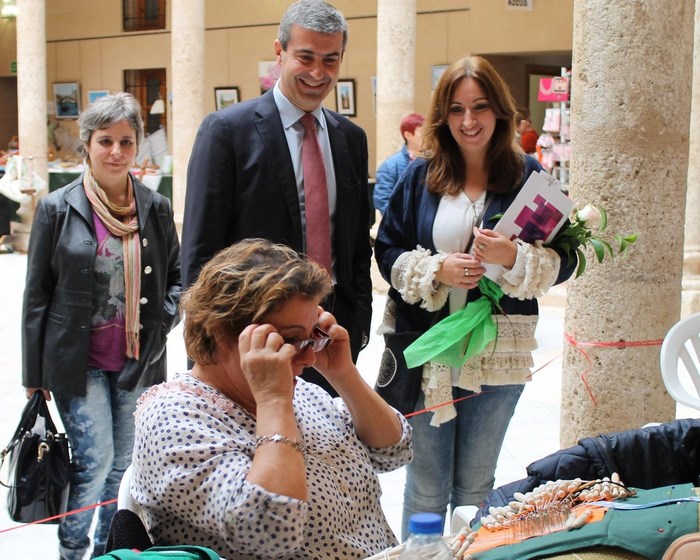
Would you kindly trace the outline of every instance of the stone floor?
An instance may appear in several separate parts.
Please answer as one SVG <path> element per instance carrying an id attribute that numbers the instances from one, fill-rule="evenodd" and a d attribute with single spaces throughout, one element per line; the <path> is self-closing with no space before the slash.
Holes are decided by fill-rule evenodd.
<path id="1" fill-rule="evenodd" d="M 532 380 L 527 386 L 517 407 L 502 450 L 496 474 L 496 485 L 523 478 L 526 466 L 532 461 L 559 449 L 559 405 L 565 294 L 565 287 L 555 287 L 541 302 L 541 316 L 536 335 L 540 348 L 534 353 L 535 365 Z M 17 424 L 25 400 L 21 384 L 20 328 L 21 304 L 26 266 L 26 255 L 15 253 L 0 256 L 0 446 L 4 447 L 9 440 Z M 0 560 L 23 560 L 27 558 L 57 560 L 56 526 L 20 526 L 9 519 L 5 505 L 5 491 L 0 486 Z M 383 491 L 382 504 L 392 529 L 398 534 L 400 530 L 404 469 L 380 476 Z M 368 383 L 373 384 L 383 346 L 380 337 L 372 336 L 368 347 L 361 354 L 357 365 Z M 169 371 L 173 373 L 182 370 L 186 363 L 182 340 L 182 331 L 180 327 L 170 334 L 168 345 Z M 375 272 L 374 323 L 381 319 L 385 298 L 386 285 Z M 679 406 L 679 417 L 698 415 L 695 411 L 682 410 Z M 4 468 L 0 475 L 5 481 L 6 473 Z"/>

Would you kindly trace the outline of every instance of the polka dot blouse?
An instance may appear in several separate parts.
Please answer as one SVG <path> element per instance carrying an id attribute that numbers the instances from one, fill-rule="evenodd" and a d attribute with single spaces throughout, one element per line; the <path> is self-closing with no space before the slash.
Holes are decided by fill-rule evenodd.
<path id="1" fill-rule="evenodd" d="M 317 386 L 299 379 L 295 389 L 294 408 L 301 437 L 310 452 L 305 466 L 310 499 L 304 501 L 273 493 L 245 480 L 253 458 L 256 422 L 253 416 L 221 393 L 188 374 L 182 374 L 174 380 L 150 388 L 141 398 L 136 414 L 136 437 L 133 460 L 132 496 L 144 509 L 144 516 L 151 535 L 158 544 L 194 544 L 210 547 L 228 560 L 271 559 L 363 559 L 398 544 L 380 507 L 381 488 L 376 473 L 391 471 L 408 463 L 412 457 L 409 425 L 399 413 L 403 434 L 398 444 L 385 448 L 368 448 L 356 436 L 348 410 L 341 399 L 333 399 Z"/>

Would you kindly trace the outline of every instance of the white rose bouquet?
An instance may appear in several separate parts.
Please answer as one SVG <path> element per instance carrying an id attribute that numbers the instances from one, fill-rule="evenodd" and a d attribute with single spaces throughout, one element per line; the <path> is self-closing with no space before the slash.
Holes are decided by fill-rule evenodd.
<path id="1" fill-rule="evenodd" d="M 578 265 L 575 276 L 577 278 L 583 274 L 586 268 L 587 260 L 584 251 L 589 245 L 593 250 L 598 262 L 603 262 L 607 253 L 611 259 L 618 255 L 624 255 L 629 246 L 637 240 L 637 234 L 625 235 L 617 234 L 609 241 L 601 235 L 607 226 L 607 214 L 603 207 L 596 205 L 587 205 L 579 210 L 574 210 L 569 218 L 569 224 L 558 232 L 548 246 L 555 246 L 564 250 L 570 260 L 578 256 Z"/>

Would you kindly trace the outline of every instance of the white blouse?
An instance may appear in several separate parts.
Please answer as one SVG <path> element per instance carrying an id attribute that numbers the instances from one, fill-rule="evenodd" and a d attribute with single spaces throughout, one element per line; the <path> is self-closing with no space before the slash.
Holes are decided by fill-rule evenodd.
<path id="1" fill-rule="evenodd" d="M 294 395 L 294 408 L 301 437 L 308 450 L 306 469 L 309 497 L 307 502 L 271 492 L 245 479 L 253 459 L 257 422 L 251 414 L 221 393 L 187 373 L 173 380 L 150 388 L 141 397 L 137 410 L 131 494 L 143 510 L 149 532 L 157 544 L 195 544 L 210 547 L 229 560 L 293 559 L 298 560 L 362 559 L 398 544 L 380 507 L 381 488 L 376 473 L 390 471 L 405 465 L 412 459 L 411 429 L 404 417 L 396 412 L 402 424 L 402 436 L 396 444 L 385 448 L 369 448 L 359 440 L 344 402 L 339 398 L 333 399 L 316 385 L 298 379 Z"/>
<path id="2" fill-rule="evenodd" d="M 472 235 L 472 230 L 478 217 L 484 208 L 486 197 L 485 190 L 476 201 L 472 202 L 464 192 L 460 191 L 458 195 L 441 197 L 433 226 L 433 241 L 437 250 L 447 253 L 453 253 L 464 252 Z M 467 289 L 453 288 L 450 293 L 449 300 L 449 311 L 452 313 L 463 308 L 467 298 Z"/>

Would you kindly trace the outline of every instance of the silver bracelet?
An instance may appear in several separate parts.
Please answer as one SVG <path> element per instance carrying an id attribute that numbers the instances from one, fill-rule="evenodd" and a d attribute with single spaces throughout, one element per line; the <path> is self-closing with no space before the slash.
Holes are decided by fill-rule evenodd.
<path id="1" fill-rule="evenodd" d="M 298 440 L 289 438 L 281 434 L 278 433 L 270 435 L 261 435 L 256 437 L 254 448 L 255 449 L 266 443 L 284 443 L 290 445 L 301 453 L 305 462 L 307 458 L 308 454 L 307 446 Z"/>

